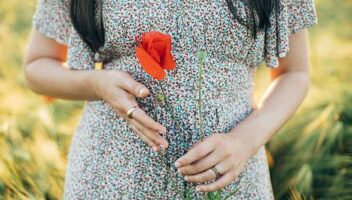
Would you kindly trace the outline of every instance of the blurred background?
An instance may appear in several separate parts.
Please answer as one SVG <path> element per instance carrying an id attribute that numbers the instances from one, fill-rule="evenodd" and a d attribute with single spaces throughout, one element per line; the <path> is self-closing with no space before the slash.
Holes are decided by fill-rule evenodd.
<path id="1" fill-rule="evenodd" d="M 352 194 L 352 44 L 352 0 L 316 0 L 316 6 L 320 25 L 310 29 L 310 43 L 312 63 L 312 81 L 311 88 L 307 97 L 303 104 L 297 112 L 268 145 L 268 155 L 274 192 L 277 199 L 327 199 L 352 200 Z M 80 116 L 83 102 L 56 100 L 40 97 L 24 87 L 24 76 L 22 70 L 22 60 L 31 27 L 31 22 L 36 4 L 35 0 L 16 0 L 6 1 L 2 0 L 0 4 L 0 199 L 62 199 L 67 150 Z M 258 99 L 269 82 L 268 69 L 262 66 L 257 70 L 255 98 Z"/>

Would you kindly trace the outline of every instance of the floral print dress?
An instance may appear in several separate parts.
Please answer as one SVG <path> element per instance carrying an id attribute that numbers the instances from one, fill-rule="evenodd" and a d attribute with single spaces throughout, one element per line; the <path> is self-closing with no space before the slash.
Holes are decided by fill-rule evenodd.
<path id="1" fill-rule="evenodd" d="M 207 55 L 203 68 L 203 129 L 206 136 L 216 132 L 225 134 L 250 114 L 254 107 L 253 96 L 254 83 L 253 78 L 257 67 L 264 61 L 268 68 L 278 67 L 278 59 L 285 56 L 289 50 L 288 39 L 289 35 L 317 24 L 317 18 L 313 0 L 281 0 L 279 15 L 272 14 L 270 20 L 272 25 L 269 29 L 259 32 L 255 40 L 251 35 L 250 29 L 233 19 L 225 0 L 167 1 L 155 0 L 136 1 L 132 0 L 106 0 L 98 1 L 97 8 L 102 8 L 102 19 L 106 39 L 105 44 L 96 53 L 92 52 L 79 36 L 71 24 L 70 15 L 70 0 L 39 0 L 33 19 L 33 26 L 46 36 L 68 46 L 67 65 L 73 70 L 96 70 L 95 62 L 104 62 L 103 70 L 125 70 L 151 90 L 151 95 L 144 99 L 138 99 L 139 105 L 154 119 L 167 127 L 167 138 L 169 145 L 163 156 L 171 165 L 199 140 L 199 114 L 197 110 L 198 50 L 205 50 Z M 190 191 L 191 199 L 202 199 L 202 193 L 195 191 L 195 183 L 185 184 L 183 178 L 173 166 L 170 171 L 162 164 L 159 154 L 155 152 L 140 139 L 125 120 L 118 116 L 109 104 L 102 100 L 86 102 L 80 122 L 73 136 L 69 150 L 64 189 L 63 199 L 183 199 L 186 190 Z M 153 30 L 172 35 L 172 50 L 176 63 L 176 69 L 168 72 L 167 77 L 162 81 L 168 102 L 175 116 L 175 120 L 164 104 L 155 104 L 155 94 L 160 93 L 158 82 L 144 72 L 135 56 L 135 36 Z M 238 190 L 230 199 L 273 199 L 273 194 L 265 149 L 263 145 L 248 162 L 239 176 L 221 191 L 222 199 L 232 191 Z M 244 19 L 248 16 L 249 10 L 241 0 L 233 1 L 239 16 Z"/>

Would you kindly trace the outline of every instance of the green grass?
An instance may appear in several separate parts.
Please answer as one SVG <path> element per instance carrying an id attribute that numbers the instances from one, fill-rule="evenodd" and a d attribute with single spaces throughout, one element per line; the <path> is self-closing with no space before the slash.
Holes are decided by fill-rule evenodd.
<path id="1" fill-rule="evenodd" d="M 274 163 L 271 168 L 271 174 L 273 178 L 273 185 L 275 189 L 276 196 L 280 199 L 285 199 L 290 196 L 291 190 L 299 192 L 300 196 L 305 198 L 312 197 L 319 199 L 331 199 L 335 197 L 339 199 L 351 199 L 352 195 L 352 103 L 352 91 L 344 91 L 339 96 L 335 96 L 334 100 L 326 100 L 311 108 L 305 108 L 291 120 L 270 144 L 269 148 L 273 155 Z"/>

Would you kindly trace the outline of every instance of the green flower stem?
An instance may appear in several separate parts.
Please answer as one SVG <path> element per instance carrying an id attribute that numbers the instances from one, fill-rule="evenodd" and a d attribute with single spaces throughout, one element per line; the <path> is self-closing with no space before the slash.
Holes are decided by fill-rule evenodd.
<path id="1" fill-rule="evenodd" d="M 173 111 L 171 110 L 169 106 L 171 105 L 169 104 L 167 99 L 168 99 L 165 94 L 164 90 L 163 85 L 160 81 L 159 84 L 159 85 L 161 89 L 162 95 L 164 96 L 165 104 L 168 106 L 166 106 L 169 111 L 167 112 L 170 112 L 172 116 L 172 120 L 175 122 L 176 126 L 176 128 L 179 128 L 180 127 L 178 123 L 178 121 L 175 116 Z"/>
<path id="2" fill-rule="evenodd" d="M 197 54 L 199 62 L 198 77 L 198 104 L 199 122 L 199 129 L 200 141 L 204 141 L 203 140 L 205 137 L 203 129 L 203 116 L 202 97 L 202 82 L 203 80 L 202 75 L 203 71 L 203 67 L 205 60 L 206 56 L 206 52 L 204 51 L 198 51 Z M 210 193 L 204 192 L 203 197 L 204 200 L 207 200 L 209 195 L 208 194 Z M 213 196 L 212 194 L 211 196 Z"/>
<path id="3" fill-rule="evenodd" d="M 166 161 L 164 156 L 160 154 L 162 153 L 158 152 L 157 151 L 158 156 L 162 162 L 162 163 L 167 170 L 167 174 L 170 174 L 171 173 L 171 169 L 170 166 L 167 161 Z M 157 118 L 156 113 L 154 108 L 153 116 L 155 120 Z M 168 182 L 166 178 L 164 181 L 164 185 L 167 186 L 167 182 Z M 156 101 L 155 103 L 157 106 L 159 102 Z M 163 194 L 164 192 L 166 188 L 163 190 Z"/>
<path id="4" fill-rule="evenodd" d="M 177 120 L 173 111 L 170 107 L 170 103 L 169 105 L 167 98 L 165 94 L 164 89 L 162 82 L 158 82 L 158 84 L 161 89 L 161 93 L 163 94 L 158 96 L 159 103 L 163 103 L 161 102 L 165 101 L 166 107 L 168 111 L 171 115 L 172 120 L 174 121 L 176 125 L 176 129 L 179 129 L 180 126 L 179 125 L 178 120 Z M 160 155 L 160 152 L 158 152 L 158 154 L 160 158 L 163 162 L 166 167 L 167 167 L 169 175 L 170 173 L 171 175 L 171 165 L 166 161 L 164 156 Z M 178 184 L 176 184 L 176 190 L 178 190 Z M 176 177 L 172 177 L 175 178 L 176 180 Z M 164 150 L 163 148 L 162 151 Z"/>
<path id="5" fill-rule="evenodd" d="M 199 68 L 198 85 L 198 102 L 199 120 L 199 126 L 200 126 L 199 130 L 199 134 L 201 137 L 200 139 L 202 142 L 205 137 L 203 131 L 203 123 L 202 100 L 202 73 L 204 61 L 202 58 L 200 61 Z"/>

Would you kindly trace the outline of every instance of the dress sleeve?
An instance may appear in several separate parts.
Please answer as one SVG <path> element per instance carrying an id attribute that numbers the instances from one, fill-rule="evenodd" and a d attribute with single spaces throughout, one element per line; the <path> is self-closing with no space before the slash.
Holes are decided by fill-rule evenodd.
<path id="1" fill-rule="evenodd" d="M 317 17 L 314 2 L 314 0 L 292 0 L 288 5 L 287 10 L 288 8 L 288 23 L 289 33 L 292 34 L 296 33 L 302 30 L 302 29 L 309 28 L 317 24 Z"/>
<path id="2" fill-rule="evenodd" d="M 60 43 L 64 44 L 68 46 L 67 60 L 66 63 L 70 69 L 84 70 L 90 70 L 94 69 L 94 65 L 95 63 L 93 57 L 94 55 L 92 51 L 79 35 L 73 26 L 70 13 L 71 0 L 38 0 L 35 12 L 33 18 L 32 23 L 35 28 L 42 33 L 48 37 L 53 39 Z"/>
<path id="3" fill-rule="evenodd" d="M 70 17 L 70 0 L 38 0 L 33 18 L 32 19 L 32 25 L 39 31 L 48 37 L 54 39 L 58 42 L 67 45 L 69 40 L 70 32 L 71 34 L 72 25 Z"/>
<path id="4" fill-rule="evenodd" d="M 280 0 L 279 6 L 280 12 L 277 14 L 273 14 L 270 18 L 271 25 L 265 32 L 265 58 L 266 66 L 270 68 L 274 68 L 278 67 L 279 63 L 278 59 L 286 56 L 289 50 L 289 35 L 296 33 L 304 29 L 312 27 L 318 23 L 314 0 Z"/>

